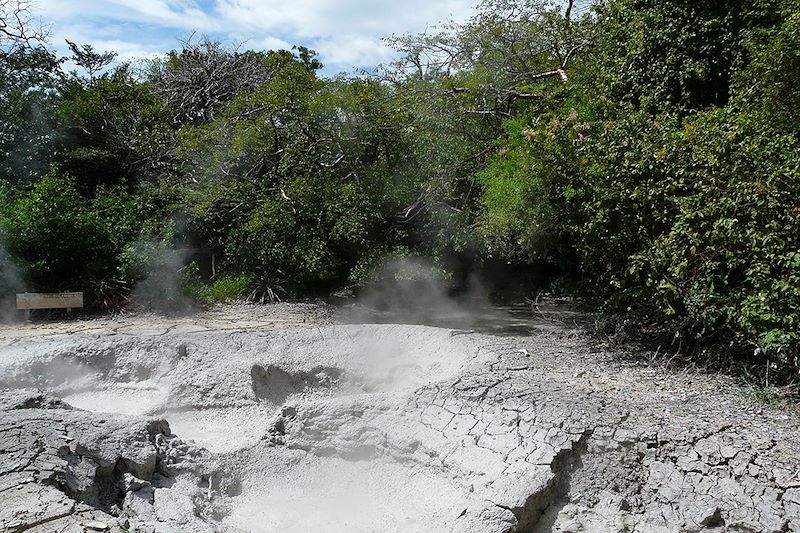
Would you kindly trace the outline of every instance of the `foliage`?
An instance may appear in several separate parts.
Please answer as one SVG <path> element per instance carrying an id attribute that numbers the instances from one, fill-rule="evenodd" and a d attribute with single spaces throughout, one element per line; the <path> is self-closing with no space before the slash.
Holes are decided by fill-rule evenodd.
<path id="1" fill-rule="evenodd" d="M 269 200 L 253 212 L 250 219 L 236 234 L 228 251 L 240 267 L 256 276 L 264 285 L 293 290 L 322 288 L 339 279 L 345 279 L 362 254 L 369 249 L 371 231 L 380 218 L 368 196 L 353 184 L 341 185 L 312 178 L 297 178 L 282 184 L 281 189 L 286 196 Z"/>
<path id="2" fill-rule="evenodd" d="M 0 179 L 31 183 L 47 171 L 51 162 L 50 158 L 56 150 L 59 136 L 55 126 L 55 99 L 50 91 L 58 83 L 57 74 L 60 62 L 52 52 L 38 46 L 32 49 L 25 47 L 18 47 L 9 52 L 0 50 L 0 136 Z"/>
<path id="3" fill-rule="evenodd" d="M 88 289 L 92 281 L 111 275 L 115 272 L 113 254 L 108 245 L 112 229 L 110 225 L 114 217 L 104 218 L 80 197 L 71 177 L 50 173 L 37 182 L 31 191 L 21 196 L 4 213 L 0 222 L 6 231 L 8 251 L 26 265 L 25 276 L 35 286 L 44 291 L 57 291 L 71 289 Z"/>
<path id="4" fill-rule="evenodd" d="M 160 98 L 172 112 L 172 123 L 200 125 L 213 121 L 221 110 L 241 93 L 253 90 L 273 79 L 272 67 L 267 54 L 230 48 L 219 41 L 193 36 L 183 42 L 183 50 L 170 52 L 165 60 L 153 63 L 149 75 Z M 309 52 L 307 59 L 312 58 Z"/>
<path id="5" fill-rule="evenodd" d="M 169 155 L 175 135 L 168 123 L 168 111 L 164 103 L 158 100 L 149 84 L 137 82 L 130 68 L 124 65 L 91 81 L 68 80 L 60 86 L 61 99 L 58 111 L 62 133 L 61 150 L 55 160 L 61 169 L 76 176 L 83 192 L 89 194 L 99 185 L 110 185 L 125 180 L 130 182 L 151 179 L 170 169 L 171 161 Z"/>
<path id="6" fill-rule="evenodd" d="M 252 279 L 247 275 L 240 274 L 238 275 L 225 275 L 215 280 L 208 287 L 204 299 L 210 302 L 220 302 L 244 298 L 248 296 L 253 285 Z"/>
<path id="7" fill-rule="evenodd" d="M 478 227 L 491 248 L 503 250 L 508 257 L 525 250 L 533 260 L 545 256 L 578 284 L 579 294 L 611 311 L 632 313 L 699 346 L 731 355 L 744 352 L 773 364 L 777 374 L 797 374 L 800 351 L 798 205 L 800 155 L 792 104 L 798 49 L 796 11 L 788 9 L 777 20 L 764 14 L 782 11 L 743 2 L 695 4 L 622 0 L 610 2 L 599 10 L 600 41 L 581 67 L 593 75 L 551 99 L 548 111 L 508 120 L 499 152 L 479 177 L 484 185 Z"/>
<path id="8" fill-rule="evenodd" d="M 602 66 L 613 99 L 631 102 L 634 106 L 655 111 L 667 110 L 682 113 L 708 106 L 727 104 L 730 91 L 730 72 L 740 57 L 744 19 L 743 12 L 749 2 L 745 0 L 698 2 L 640 0 L 610 2 L 598 11 L 602 27 L 600 46 L 604 52 L 601 57 Z"/>
<path id="9" fill-rule="evenodd" d="M 68 47 L 72 53 L 72 59 L 74 63 L 85 71 L 88 76 L 86 80 L 87 84 L 92 84 L 100 73 L 109 65 L 112 63 L 117 55 L 115 52 L 96 52 L 92 46 L 87 44 L 79 46 L 73 41 L 67 40 Z"/>
<path id="10" fill-rule="evenodd" d="M 800 3 L 794 0 L 786 2 L 774 11 L 783 14 L 784 20 L 769 27 L 760 29 L 747 43 L 747 51 L 752 62 L 745 68 L 735 73 L 733 78 L 739 106 L 755 107 L 768 127 L 773 127 L 782 132 L 798 134 L 800 126 L 800 89 L 796 81 L 800 73 Z"/>
<path id="11" fill-rule="evenodd" d="M 795 0 L 749 0 L 693 2 L 682 0 L 605 0 L 589 13 L 580 2 L 483 0 L 470 21 L 440 25 L 423 34 L 389 38 L 399 55 L 375 75 L 320 77 L 321 63 L 313 50 L 249 51 L 195 35 L 165 57 L 137 65 L 110 65 L 115 54 L 68 42 L 80 72 L 64 73 L 63 61 L 42 45 L 43 32 L 29 31 L 30 17 L 19 2 L 0 3 L 0 17 L 13 22 L 0 32 L 0 231 L 1 284 L 44 290 L 84 289 L 100 307 L 117 305 L 130 295 L 180 309 L 191 299 L 206 301 L 263 294 L 298 294 L 375 281 L 376 276 L 417 279 L 432 273 L 456 283 L 484 265 L 505 264 L 568 290 L 599 309 L 636 316 L 645 328 L 724 359 L 746 354 L 776 375 L 798 375 L 800 319 L 800 174 L 800 4 Z"/>

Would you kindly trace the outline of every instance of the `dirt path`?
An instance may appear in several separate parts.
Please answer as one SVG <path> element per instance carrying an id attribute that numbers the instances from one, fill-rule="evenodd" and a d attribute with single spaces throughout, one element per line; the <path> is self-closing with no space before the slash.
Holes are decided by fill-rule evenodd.
<path id="1" fill-rule="evenodd" d="M 159 531 L 492 532 L 531 531 L 800 531 L 800 437 L 797 414 L 754 403 L 726 378 L 674 373 L 627 364 L 566 324 L 509 318 L 503 336 L 485 334 L 478 320 L 474 329 L 389 324 L 375 325 L 341 324 L 328 307 L 286 304 L 279 306 L 230 306 L 179 319 L 143 316 L 0 329 L 0 524 L 5 530 L 72 531 L 98 530 Z M 523 328 L 528 336 L 508 335 Z"/>
<path id="2" fill-rule="evenodd" d="M 104 316 L 80 318 L 67 321 L 23 322 L 7 324 L 0 323 L 0 346 L 8 346 L 26 338 L 56 335 L 110 335 L 115 334 L 145 337 L 161 336 L 170 333 L 192 333 L 208 331 L 263 329 L 282 329 L 302 326 L 306 324 L 322 325 L 332 321 L 333 309 L 327 306 L 314 304 L 282 303 L 270 305 L 244 304 L 220 304 L 191 314 L 168 316 L 151 313 L 124 313 L 112 317 Z"/>

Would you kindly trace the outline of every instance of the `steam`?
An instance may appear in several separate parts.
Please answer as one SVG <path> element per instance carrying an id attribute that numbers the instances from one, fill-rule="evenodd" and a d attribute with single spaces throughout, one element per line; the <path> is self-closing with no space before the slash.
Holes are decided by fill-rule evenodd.
<path id="1" fill-rule="evenodd" d="M 477 275 L 470 276 L 466 288 L 456 291 L 445 273 L 426 259 L 405 257 L 388 259 L 373 272 L 372 281 L 363 289 L 350 313 L 349 319 L 355 323 L 374 322 L 386 322 L 427 325 L 456 328 L 472 328 L 480 321 L 480 312 L 490 307 L 488 290 Z"/>
<path id="2" fill-rule="evenodd" d="M 192 265 L 187 265 L 190 252 L 173 248 L 163 241 L 141 239 L 128 249 L 127 254 L 135 278 L 139 279 L 131 293 L 131 301 L 136 306 L 157 311 L 173 313 L 188 312 L 194 308 L 194 302 L 187 292 L 187 284 L 192 278 Z"/>
<path id="3" fill-rule="evenodd" d="M 16 293 L 23 291 L 25 286 L 21 272 L 14 259 L 6 247 L 2 234 L 0 234 L 0 322 L 9 322 L 18 320 L 19 315 L 16 310 Z"/>
<path id="4" fill-rule="evenodd" d="M 432 263 L 422 258 L 389 258 L 373 272 L 370 282 L 362 289 L 355 303 L 344 309 L 342 320 L 353 324 L 376 323 L 397 323 L 423 325 L 504 336 L 529 335 L 540 329 L 553 329 L 554 323 L 536 309 L 532 299 L 520 299 L 515 302 L 495 303 L 490 297 L 489 284 L 476 274 L 470 275 L 463 286 L 456 286 L 443 271 Z"/>

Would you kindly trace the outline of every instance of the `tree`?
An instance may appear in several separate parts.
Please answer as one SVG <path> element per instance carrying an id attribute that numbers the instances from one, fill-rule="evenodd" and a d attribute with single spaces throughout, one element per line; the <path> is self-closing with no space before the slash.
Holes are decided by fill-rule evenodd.
<path id="1" fill-rule="evenodd" d="M 603 29 L 598 35 L 600 81 L 607 95 L 615 101 L 625 101 L 636 107 L 652 112 L 669 110 L 683 114 L 713 106 L 725 106 L 731 95 L 732 73 L 746 61 L 744 45 L 751 32 L 758 31 L 763 21 L 772 26 L 775 20 L 764 19 L 758 12 L 777 9 L 773 0 L 717 0 L 702 2 L 686 2 L 682 0 L 626 0 L 609 2 L 598 8 L 599 23 Z"/>
<path id="2" fill-rule="evenodd" d="M 418 193 L 415 200 L 403 209 L 400 220 L 429 235 L 424 241 L 434 244 L 438 254 L 480 256 L 481 250 L 472 228 L 479 205 L 481 183 L 474 178 L 497 150 L 497 139 L 503 135 L 503 122 L 521 113 L 541 113 L 550 103 L 550 95 L 569 89 L 569 73 L 575 61 L 593 42 L 591 17 L 572 1 L 558 5 L 542 0 L 483 0 L 475 16 L 463 24 L 447 23 L 431 32 L 392 38 L 387 41 L 400 53 L 400 59 L 385 68 L 379 77 L 395 91 L 396 105 L 408 109 L 414 131 Z"/>
<path id="3" fill-rule="evenodd" d="M 91 196 L 99 184 L 109 185 L 125 180 L 131 185 L 174 173 L 174 159 L 170 153 L 175 144 L 175 133 L 169 114 L 150 84 L 141 81 L 131 71 L 129 65 L 123 65 L 95 79 L 91 84 L 69 80 L 61 85 L 58 112 L 62 137 L 62 150 L 56 161 L 62 170 L 76 177 L 77 186 L 84 195 Z"/>
<path id="4" fill-rule="evenodd" d="M 86 82 L 90 85 L 95 81 L 97 74 L 103 71 L 106 67 L 110 65 L 117 56 L 117 52 L 106 52 L 100 53 L 96 52 L 92 46 L 88 44 L 80 46 L 70 40 L 66 40 L 69 48 L 72 53 L 71 60 L 78 66 L 85 70 L 88 77 Z"/>
<path id="5" fill-rule="evenodd" d="M 484 114 L 510 118 L 517 100 L 541 100 L 542 94 L 535 90 L 538 83 L 549 79 L 568 80 L 568 72 L 576 55 L 593 44 L 588 12 L 576 17 L 574 0 L 570 0 L 560 7 L 546 0 L 482 0 L 478 14 L 465 24 L 446 23 L 437 33 L 392 38 L 387 41 L 403 55 L 387 72 L 387 77 L 395 83 L 406 83 L 410 80 L 438 80 L 441 89 L 455 94 L 466 93 L 472 96 L 474 106 L 463 111 L 469 114 Z"/>
<path id="6" fill-rule="evenodd" d="M 297 51 L 297 59 L 311 72 L 317 71 L 323 68 L 324 66 L 318 59 L 318 55 L 316 51 L 303 46 L 293 46 L 292 49 Z"/>
<path id="7" fill-rule="evenodd" d="M 746 68 L 735 73 L 733 79 L 734 90 L 740 95 L 737 103 L 745 107 L 755 107 L 760 111 L 765 122 L 775 125 L 781 131 L 800 135 L 800 85 L 797 81 L 800 76 L 800 3 L 796 0 L 786 0 L 778 7 L 768 5 L 763 7 L 759 17 L 771 23 L 751 32 L 752 37 L 747 41 L 747 53 L 750 61 Z"/>
<path id="8" fill-rule="evenodd" d="M 800 254 L 798 250 L 800 175 L 800 147 L 796 133 L 798 21 L 796 0 L 686 2 L 679 0 L 611 0 L 598 8 L 595 45 L 580 57 L 568 90 L 551 92 L 536 106 L 507 120 L 499 149 L 479 176 L 483 189 L 478 225 L 491 250 L 501 252 L 510 259 L 553 259 L 579 296 L 609 312 L 621 314 L 644 335 L 680 348 L 697 348 L 720 357 L 726 367 L 735 356 L 797 378 L 799 367 Z"/>
<path id="9" fill-rule="evenodd" d="M 267 83 L 274 77 L 265 53 L 248 51 L 240 52 L 237 47 L 228 47 L 219 41 L 193 35 L 184 41 L 181 51 L 171 51 L 166 60 L 157 64 L 151 74 L 151 80 L 163 101 L 174 111 L 173 122 L 178 125 L 187 124 L 199 125 L 209 123 L 239 94 L 256 89 L 260 85 Z"/>
<path id="10" fill-rule="evenodd" d="M 43 173 L 49 164 L 49 157 L 54 151 L 55 136 L 52 125 L 51 107 L 52 91 L 59 79 L 60 60 L 43 46 L 43 42 L 47 35 L 46 31 L 33 19 L 30 2 L 19 0 L 0 0 L 0 180 L 29 182 Z"/>

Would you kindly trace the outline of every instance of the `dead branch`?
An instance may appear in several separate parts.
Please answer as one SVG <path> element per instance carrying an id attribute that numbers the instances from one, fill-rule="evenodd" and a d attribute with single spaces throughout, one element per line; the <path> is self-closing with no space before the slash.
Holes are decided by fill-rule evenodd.
<path id="1" fill-rule="evenodd" d="M 28 0 L 0 0 L 0 47 L 13 47 L 32 48 L 44 42 L 48 36 L 48 32 L 38 21 L 34 21 L 32 12 L 33 4 Z"/>

